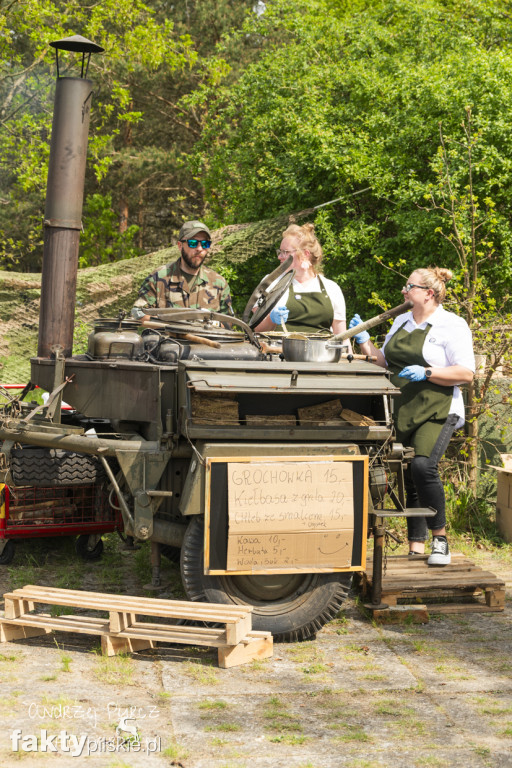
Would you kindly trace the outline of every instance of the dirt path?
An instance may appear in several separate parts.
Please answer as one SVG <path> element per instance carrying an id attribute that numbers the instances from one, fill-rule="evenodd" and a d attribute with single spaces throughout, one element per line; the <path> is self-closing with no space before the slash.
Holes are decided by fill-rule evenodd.
<path id="1" fill-rule="evenodd" d="M 482 563 L 507 581 L 508 599 L 504 613 L 432 617 L 428 624 L 384 628 L 372 625 L 362 614 L 353 596 L 342 613 L 308 643 L 275 645 L 274 658 L 227 670 L 217 668 L 215 651 L 164 647 L 126 657 L 102 658 L 93 636 L 61 634 L 0 645 L 1 714 L 0 765 L 45 768 L 56 756 L 65 767 L 87 756 L 87 765 L 114 768 L 181 765 L 185 768 L 361 768 L 463 765 L 467 768 L 512 766 L 512 658 L 510 652 L 512 632 L 512 567 L 484 554 Z M 15 565 L 1 568 L 0 592 L 27 582 L 62 586 L 65 579 L 86 589 L 125 590 L 139 595 L 148 576 L 145 551 L 122 553 L 113 539 L 102 563 L 79 563 L 68 546 L 58 542 L 53 550 L 35 553 L 27 546 Z M 127 731 L 115 733 L 124 715 L 126 726 L 135 725 L 140 736 L 140 752 L 124 741 Z M 165 573 L 173 593 L 179 595 L 177 572 L 170 564 Z"/>

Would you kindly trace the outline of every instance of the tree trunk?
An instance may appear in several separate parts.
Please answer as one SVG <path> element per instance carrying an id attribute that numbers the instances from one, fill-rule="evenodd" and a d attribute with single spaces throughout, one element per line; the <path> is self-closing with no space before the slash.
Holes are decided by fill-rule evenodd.
<path id="1" fill-rule="evenodd" d="M 468 448 L 468 472 L 469 488 L 476 497 L 477 487 L 478 448 L 478 419 L 476 418 L 477 402 L 477 385 L 474 380 L 468 386 L 467 411 L 468 415 L 467 426 Z"/>
<path id="2" fill-rule="evenodd" d="M 119 204 L 119 230 L 120 234 L 126 233 L 128 226 L 128 213 L 129 215 L 128 202 L 122 197 Z"/>

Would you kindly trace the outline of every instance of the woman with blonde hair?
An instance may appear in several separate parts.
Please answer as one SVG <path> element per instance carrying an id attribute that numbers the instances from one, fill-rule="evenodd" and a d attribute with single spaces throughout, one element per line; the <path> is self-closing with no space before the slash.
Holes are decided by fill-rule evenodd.
<path id="1" fill-rule="evenodd" d="M 407 446 L 413 446 L 415 454 L 406 476 L 407 507 L 433 508 L 436 512 L 434 517 L 407 517 L 410 556 L 423 554 L 428 527 L 432 532 L 432 551 L 427 564 L 439 566 L 450 564 L 451 557 L 446 536 L 445 496 L 438 469 L 438 463 L 445 451 L 453 432 L 464 424 L 464 404 L 459 386 L 472 381 L 475 368 L 471 331 L 464 319 L 444 309 L 442 305 L 446 294 L 446 282 L 452 278 L 451 270 L 435 267 L 413 271 L 402 291 L 404 299 L 413 302 L 411 310 L 397 317 L 386 337 L 381 350 L 374 346 L 367 331 L 363 331 L 354 337 L 364 354 L 376 355 L 377 363 L 391 372 L 391 381 L 401 389 L 394 416 L 397 440 Z M 354 327 L 362 321 L 356 314 L 348 327 Z"/>
<path id="2" fill-rule="evenodd" d="M 346 329 L 346 313 L 344 295 L 337 284 L 321 275 L 322 248 L 315 234 L 313 223 L 308 223 L 302 226 L 292 224 L 284 231 L 282 241 L 277 253 L 279 259 L 282 263 L 292 254 L 293 260 L 290 270 L 294 269 L 295 273 L 292 283 L 270 314 L 254 330 L 259 331 L 268 331 L 280 325 L 282 319 L 286 324 L 287 330 L 309 333 L 320 331 L 340 333 Z"/>

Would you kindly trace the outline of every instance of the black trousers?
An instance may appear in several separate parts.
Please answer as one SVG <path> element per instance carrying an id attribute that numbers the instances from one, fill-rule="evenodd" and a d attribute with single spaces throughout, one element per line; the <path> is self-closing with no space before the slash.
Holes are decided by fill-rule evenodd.
<path id="1" fill-rule="evenodd" d="M 407 507 L 415 508 L 422 507 L 430 507 L 436 510 L 435 516 L 429 517 L 407 518 L 408 540 L 422 542 L 428 538 L 428 530 L 440 530 L 446 525 L 445 497 L 443 485 L 439 475 L 438 464 L 446 449 L 452 436 L 459 417 L 455 414 L 449 414 L 429 457 L 418 455 L 413 458 L 404 475 Z"/>

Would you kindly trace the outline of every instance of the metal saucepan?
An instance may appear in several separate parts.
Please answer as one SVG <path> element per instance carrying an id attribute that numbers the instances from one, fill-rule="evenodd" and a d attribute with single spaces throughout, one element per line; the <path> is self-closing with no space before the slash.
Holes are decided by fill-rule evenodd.
<path id="1" fill-rule="evenodd" d="M 346 357 L 342 350 L 348 351 L 348 347 L 342 343 L 357 333 L 375 326 L 404 312 L 412 306 L 412 302 L 408 301 L 340 334 L 331 337 L 319 336 L 306 336 L 305 334 L 293 333 L 282 337 L 282 352 L 286 361 L 295 362 L 304 362 L 335 363 L 339 361 L 342 356 Z M 351 355 L 355 359 L 361 359 L 361 355 Z"/>
<path id="2" fill-rule="evenodd" d="M 307 336 L 302 334 L 292 334 L 282 337 L 282 353 L 286 361 L 293 362 L 304 362 L 335 363 L 339 361 L 343 349 L 348 352 L 348 346 L 344 344 L 332 342 L 332 337 Z"/>

